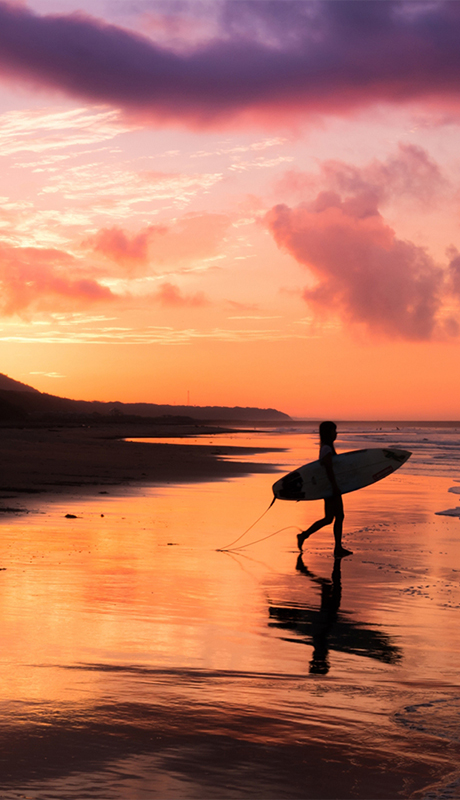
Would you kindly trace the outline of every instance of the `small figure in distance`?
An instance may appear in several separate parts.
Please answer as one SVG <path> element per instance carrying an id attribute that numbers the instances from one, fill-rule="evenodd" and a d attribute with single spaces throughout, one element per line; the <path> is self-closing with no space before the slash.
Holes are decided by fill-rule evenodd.
<path id="1" fill-rule="evenodd" d="M 334 554 L 335 558 L 340 558 L 353 554 L 342 546 L 342 534 L 344 515 L 342 497 L 336 482 L 333 466 L 333 458 L 336 454 L 334 443 L 337 436 L 337 428 L 334 422 L 326 421 L 321 423 L 319 427 L 320 439 L 320 450 L 319 459 L 326 472 L 332 486 L 333 493 L 331 497 L 324 500 L 325 509 L 323 518 L 312 524 L 308 529 L 297 535 L 298 548 L 302 553 L 302 546 L 305 540 L 324 526 L 334 523 L 333 529 L 335 544 Z"/>

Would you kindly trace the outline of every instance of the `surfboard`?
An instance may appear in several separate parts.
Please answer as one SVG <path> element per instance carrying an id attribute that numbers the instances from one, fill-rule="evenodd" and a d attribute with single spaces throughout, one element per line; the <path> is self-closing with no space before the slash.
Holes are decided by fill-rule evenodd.
<path id="1" fill-rule="evenodd" d="M 339 489 L 342 495 L 372 484 L 390 475 L 402 466 L 411 457 L 411 452 L 399 449 L 389 449 L 372 448 L 347 452 L 333 456 L 333 469 Z M 294 501 L 324 499 L 332 496 L 332 488 L 324 466 L 318 460 L 305 465 L 281 478 L 273 484 L 273 491 L 276 498 Z"/>

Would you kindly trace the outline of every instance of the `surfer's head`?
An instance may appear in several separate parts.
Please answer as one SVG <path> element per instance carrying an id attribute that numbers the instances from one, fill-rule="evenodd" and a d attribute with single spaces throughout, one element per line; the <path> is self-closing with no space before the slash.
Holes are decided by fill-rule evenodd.
<path id="1" fill-rule="evenodd" d="M 335 441 L 337 434 L 337 427 L 334 422 L 330 421 L 325 421 L 320 424 L 319 429 L 320 438 L 322 443 L 326 444 L 330 444 Z"/>

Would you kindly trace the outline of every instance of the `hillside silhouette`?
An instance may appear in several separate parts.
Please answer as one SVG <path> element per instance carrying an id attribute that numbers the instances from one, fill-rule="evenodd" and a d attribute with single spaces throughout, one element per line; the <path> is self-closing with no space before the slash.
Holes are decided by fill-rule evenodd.
<path id="1" fill-rule="evenodd" d="M 273 408 L 263 409 L 255 407 L 195 406 L 142 403 L 123 403 L 119 401 L 108 402 L 75 400 L 40 392 L 36 389 L 0 373 L 0 422 L 55 421 L 77 421 L 81 420 L 102 421 L 129 421 L 153 419 L 176 424 L 192 422 L 196 420 L 203 422 L 280 422 L 289 420 L 290 416 Z"/>

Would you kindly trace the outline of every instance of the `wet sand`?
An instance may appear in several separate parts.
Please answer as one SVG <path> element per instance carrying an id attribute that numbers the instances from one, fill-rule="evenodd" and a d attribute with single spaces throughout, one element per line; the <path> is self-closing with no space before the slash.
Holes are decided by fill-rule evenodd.
<path id="1" fill-rule="evenodd" d="M 460 796 L 458 735 L 460 635 L 458 620 L 460 605 L 459 520 L 434 514 L 448 504 L 449 477 L 430 478 L 409 469 L 346 498 L 345 544 L 354 549 L 354 556 L 334 563 L 331 530 L 325 529 L 311 539 L 300 561 L 295 546 L 295 532 L 318 515 L 320 504 L 277 503 L 239 545 L 270 535 L 261 543 L 230 552 L 216 551 L 243 532 L 269 504 L 274 477 L 265 470 L 285 470 L 316 455 L 315 437 L 304 437 L 291 451 L 251 452 L 247 437 L 239 455 L 243 472 L 212 480 L 149 487 L 145 482 L 117 483 L 114 495 L 82 494 L 80 485 L 30 497 L 28 516 L 2 516 L 0 546 L 0 635 L 2 639 L 1 795 L 5 800 L 26 796 L 35 800 L 238 798 L 281 798 L 319 800 L 422 798 L 439 800 Z M 230 437 L 208 447 L 229 453 Z M 271 443 L 268 435 L 257 440 L 261 451 Z M 270 446 L 285 446 L 284 437 L 274 437 Z M 236 464 L 221 462 L 226 471 Z M 76 518 L 64 519 L 70 509 Z"/>
<path id="2" fill-rule="evenodd" d="M 215 433 L 226 429 L 200 425 L 184 426 L 121 423 L 108 425 L 80 426 L 68 426 L 6 427 L 0 428 L 1 475 L 0 484 L 0 501 L 18 497 L 25 501 L 28 495 L 43 494 L 50 496 L 63 493 L 96 494 L 101 490 L 114 490 L 118 487 L 135 486 L 141 484 L 163 484 L 220 479 L 249 473 L 267 471 L 264 465 L 221 460 L 222 448 L 215 444 L 198 448 L 187 444 L 187 437 Z M 154 445 L 125 439 L 145 437 L 172 437 L 182 437 L 183 445 L 172 447 L 166 439 Z M 235 447 L 234 455 L 248 455 L 248 449 Z M 4 501 L 4 507 L 12 506 Z M 253 452 L 260 452 L 257 447 Z"/>

